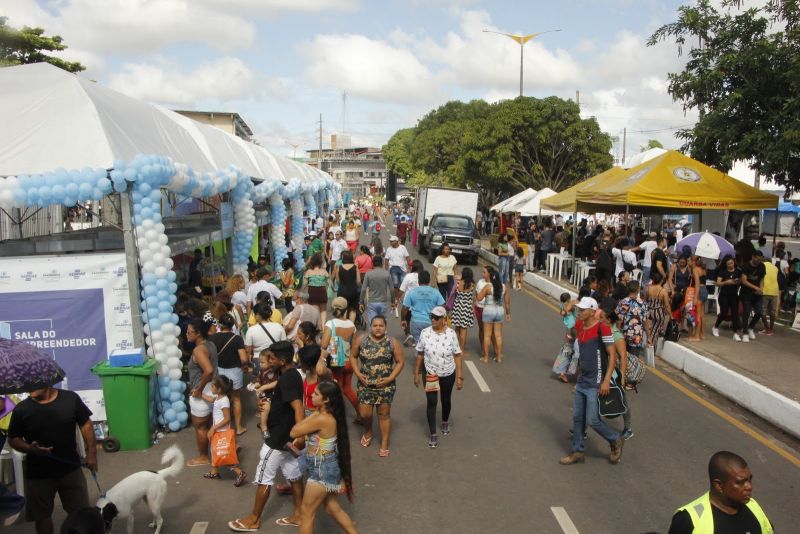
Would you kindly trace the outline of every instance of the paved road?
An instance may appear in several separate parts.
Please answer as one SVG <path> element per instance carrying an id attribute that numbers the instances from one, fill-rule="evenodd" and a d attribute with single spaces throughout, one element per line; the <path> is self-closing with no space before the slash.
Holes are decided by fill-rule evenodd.
<path id="1" fill-rule="evenodd" d="M 712 453 L 721 449 L 733 450 L 748 459 L 754 473 L 754 494 L 781 533 L 794 531 L 798 517 L 796 507 L 800 486 L 800 448 L 796 442 L 659 364 L 660 373 L 650 372 L 632 401 L 634 437 L 626 443 L 622 462 L 614 467 L 607 462 L 608 446 L 591 429 L 585 465 L 560 466 L 557 459 L 568 451 L 571 420 L 571 388 L 550 377 L 550 367 L 564 333 L 559 317 L 545 300 L 522 291 L 512 295 L 512 321 L 505 326 L 506 362 L 483 365 L 477 360 L 477 333 L 471 332 L 468 346 L 473 363 L 491 391 L 481 392 L 472 374 L 465 370 L 465 390 L 455 392 L 451 435 L 441 438 L 439 449 L 428 449 L 423 394 L 414 388 L 409 371 L 401 375 L 393 409 L 394 425 L 390 459 L 378 458 L 376 442 L 366 450 L 358 445 L 358 426 L 350 426 L 356 499 L 348 508 L 362 533 L 472 532 L 507 533 L 619 533 L 666 532 L 673 510 L 707 489 L 706 462 Z M 221 482 L 203 480 L 201 468 L 186 469 L 171 483 L 165 506 L 165 533 L 188 533 L 196 522 L 209 522 L 205 532 L 222 533 L 228 520 L 248 514 L 252 502 L 254 487 L 233 488 L 231 478 Z M 177 440 L 188 455 L 194 447 L 190 430 L 168 436 L 149 452 L 100 454 L 100 481 L 104 489 L 134 470 L 155 468 L 163 448 Z M 292 531 L 292 527 L 276 527 L 273 521 L 291 512 L 289 497 L 271 497 L 264 514 L 262 532 Z M 252 471 L 257 460 L 258 439 L 253 418 L 249 421 L 252 430 L 243 437 L 243 466 Z M 741 429 L 675 387 L 674 382 L 738 423 Z M 148 533 L 146 508 L 140 505 L 135 533 Z M 336 532 L 333 523 L 323 514 L 319 516 L 317 532 Z M 399 335 L 399 320 L 391 319 L 390 334 Z M 8 532 L 33 532 L 30 528 L 17 526 Z M 112 532 L 124 532 L 120 524 Z"/>

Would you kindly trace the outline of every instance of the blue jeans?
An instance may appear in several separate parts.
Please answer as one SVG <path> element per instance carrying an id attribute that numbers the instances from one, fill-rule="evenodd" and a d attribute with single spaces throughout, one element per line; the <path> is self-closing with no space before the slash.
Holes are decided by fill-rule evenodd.
<path id="1" fill-rule="evenodd" d="M 504 256 L 500 255 L 499 258 L 498 270 L 501 282 L 506 283 L 511 278 L 510 269 L 511 265 L 508 256 Z"/>
<path id="2" fill-rule="evenodd" d="M 584 451 L 584 442 L 583 435 L 587 424 L 591 427 L 605 439 L 610 443 L 614 443 L 621 435 L 604 422 L 600 417 L 598 411 L 598 388 L 587 387 L 579 382 L 576 386 L 574 397 L 573 418 L 573 438 L 572 451 L 580 452 Z"/>
<path id="3" fill-rule="evenodd" d="M 380 315 L 386 317 L 389 308 L 389 304 L 384 302 L 369 302 L 366 307 L 366 316 L 367 326 L 368 332 L 372 321 L 374 317 Z"/>
<path id="4" fill-rule="evenodd" d="M 406 274 L 402 267 L 397 266 L 393 266 L 389 268 L 389 272 L 393 285 L 395 289 L 399 288 Z"/>
<path id="5" fill-rule="evenodd" d="M 425 323 L 412 321 L 410 324 L 410 334 L 413 338 L 415 343 L 419 341 L 419 338 L 422 330 L 426 328 L 431 326 L 430 322 Z"/>

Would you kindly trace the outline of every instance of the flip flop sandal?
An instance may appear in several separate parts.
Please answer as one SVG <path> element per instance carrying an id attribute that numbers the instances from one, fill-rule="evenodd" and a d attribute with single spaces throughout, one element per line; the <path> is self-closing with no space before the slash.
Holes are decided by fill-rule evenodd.
<path id="1" fill-rule="evenodd" d="M 214 473 L 208 472 L 203 475 L 204 478 L 212 480 L 215 479 L 221 479 L 221 475 L 218 473 Z"/>
<path id="2" fill-rule="evenodd" d="M 361 446 L 366 448 L 370 446 L 372 438 L 372 436 L 371 435 L 368 439 L 365 434 L 361 436 L 360 442 Z"/>
<path id="3" fill-rule="evenodd" d="M 388 449 L 379 449 L 378 456 L 382 458 L 385 458 L 390 456 L 390 450 Z"/>
<path id="4" fill-rule="evenodd" d="M 239 436 L 240 436 L 247 432 L 248 429 L 244 428 L 244 429 L 237 430 L 236 435 Z"/>
<path id="5" fill-rule="evenodd" d="M 281 526 L 291 526 L 300 527 L 299 523 L 294 523 L 288 520 L 288 518 L 284 517 L 285 518 L 280 518 L 275 521 L 276 525 Z"/>
<path id="6" fill-rule="evenodd" d="M 243 471 L 241 471 L 234 483 L 234 487 L 239 487 L 245 482 L 247 478 L 247 474 Z"/>
<path id="7" fill-rule="evenodd" d="M 232 531 L 241 532 L 257 532 L 258 528 L 251 527 L 247 527 L 242 524 L 240 519 L 236 519 L 228 522 L 228 526 Z"/>
<path id="8" fill-rule="evenodd" d="M 210 465 L 210 461 L 197 461 L 196 459 L 192 459 L 186 462 L 186 467 L 193 467 L 206 466 Z"/>

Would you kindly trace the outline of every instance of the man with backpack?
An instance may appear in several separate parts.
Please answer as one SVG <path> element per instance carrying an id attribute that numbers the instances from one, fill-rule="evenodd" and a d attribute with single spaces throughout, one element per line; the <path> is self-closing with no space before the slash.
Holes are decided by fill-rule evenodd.
<path id="1" fill-rule="evenodd" d="M 609 243 L 608 236 L 604 235 L 598 246 L 598 257 L 596 265 L 596 270 L 595 274 L 598 280 L 605 280 L 612 283 L 615 277 L 615 259 L 612 252 L 611 244 Z"/>
<path id="2" fill-rule="evenodd" d="M 584 430 L 587 423 L 610 444 L 611 450 L 608 458 L 610 463 L 617 464 L 621 459 L 624 442 L 623 436 L 604 422 L 599 416 L 599 405 L 609 393 L 617 357 L 614 345 L 613 335 L 610 326 L 597 318 L 598 305 L 596 300 L 590 297 L 583 297 L 577 305 L 578 317 L 575 326 L 579 351 L 579 370 L 574 394 L 572 451 L 558 461 L 562 466 L 585 462 L 584 445 Z"/>

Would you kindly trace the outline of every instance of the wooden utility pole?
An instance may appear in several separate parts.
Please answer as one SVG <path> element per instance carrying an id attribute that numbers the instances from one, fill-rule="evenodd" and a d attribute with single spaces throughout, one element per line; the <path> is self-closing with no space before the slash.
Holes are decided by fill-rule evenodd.
<path id="1" fill-rule="evenodd" d="M 576 90 L 576 103 L 579 109 L 580 109 L 580 91 L 578 90 Z"/>
<path id="2" fill-rule="evenodd" d="M 624 165 L 626 158 L 626 144 L 627 130 L 625 127 L 623 130 L 623 138 L 622 157 L 622 161 L 623 165 Z"/>
<path id="3" fill-rule="evenodd" d="M 319 121 L 319 144 L 318 159 L 319 169 L 323 171 L 322 166 L 322 115 L 320 112 Z"/>

